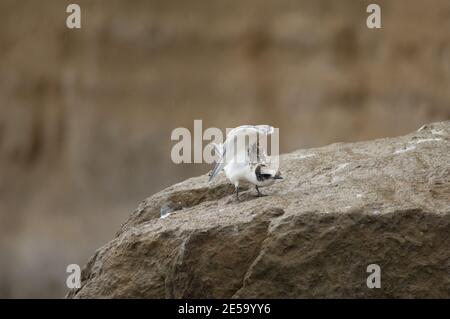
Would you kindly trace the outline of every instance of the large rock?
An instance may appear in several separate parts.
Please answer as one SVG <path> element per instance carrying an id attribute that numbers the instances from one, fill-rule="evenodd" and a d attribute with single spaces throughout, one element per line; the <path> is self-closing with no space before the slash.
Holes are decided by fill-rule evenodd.
<path id="1" fill-rule="evenodd" d="M 330 0 L 248 0 L 244 1 L 200 0 L 151 1 L 147 0 L 73 0 L 81 6 L 82 28 L 75 31 L 66 27 L 66 8 L 70 1 L 0 0 L 0 298 L 60 297 L 66 288 L 61 275 L 66 265 L 87 259 L 92 247 L 97 247 L 111 237 L 138 200 L 149 194 L 208 170 L 203 165 L 175 165 L 170 159 L 172 129 L 180 127 L 192 128 L 194 119 L 202 119 L 205 127 L 229 128 L 248 123 L 269 124 L 279 128 L 283 135 L 280 149 L 285 152 L 343 141 L 357 141 L 406 134 L 426 123 L 450 119 L 450 0 L 433 0 L 375 1 L 382 7 L 382 30 L 366 28 L 368 1 Z"/>
<path id="2" fill-rule="evenodd" d="M 450 297 L 450 121 L 424 126 L 418 131 L 402 137 L 347 144 L 335 144 L 322 148 L 302 150 L 282 156 L 281 168 L 286 180 L 264 190 L 267 197 L 257 198 L 253 189 L 243 192 L 240 204 L 233 200 L 233 188 L 222 178 L 214 185 L 208 185 L 206 175 L 191 179 L 168 188 L 146 199 L 130 217 L 113 240 L 97 251 L 83 270 L 81 288 L 70 292 L 67 296 L 79 298 L 105 297 L 158 298 L 213 298 L 382 297 Z M 381 268 L 381 289 L 369 289 L 366 284 L 368 264 L 378 264 Z M 169 216 L 160 219 L 160 211 L 171 212 Z"/>

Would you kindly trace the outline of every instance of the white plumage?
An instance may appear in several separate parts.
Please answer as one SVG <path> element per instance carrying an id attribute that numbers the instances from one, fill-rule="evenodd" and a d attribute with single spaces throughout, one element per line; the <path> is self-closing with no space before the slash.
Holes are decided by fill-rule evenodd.
<path id="1" fill-rule="evenodd" d="M 258 188 L 268 186 L 274 183 L 276 179 L 282 179 L 279 172 L 274 169 L 270 169 L 266 153 L 260 142 L 260 136 L 268 136 L 274 132 L 274 127 L 266 125 L 259 125 L 255 126 L 249 125 L 244 125 L 231 130 L 228 134 L 224 144 L 211 144 L 219 156 L 217 163 L 210 175 L 209 181 L 212 181 L 223 169 L 229 181 L 235 186 L 237 199 L 239 200 L 239 186 L 240 182 L 245 181 L 255 185 L 259 197 L 261 194 Z"/>

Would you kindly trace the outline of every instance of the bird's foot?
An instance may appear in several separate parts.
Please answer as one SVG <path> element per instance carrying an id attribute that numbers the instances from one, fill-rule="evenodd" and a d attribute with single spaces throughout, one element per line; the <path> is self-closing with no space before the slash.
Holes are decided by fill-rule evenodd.
<path id="1" fill-rule="evenodd" d="M 239 203 L 240 202 L 239 193 L 239 189 L 240 188 L 236 187 L 235 196 L 235 202 Z"/>
<path id="2" fill-rule="evenodd" d="M 255 187 L 257 192 L 257 197 L 264 197 L 268 195 L 263 194 L 260 192 L 258 187 L 257 186 Z"/>

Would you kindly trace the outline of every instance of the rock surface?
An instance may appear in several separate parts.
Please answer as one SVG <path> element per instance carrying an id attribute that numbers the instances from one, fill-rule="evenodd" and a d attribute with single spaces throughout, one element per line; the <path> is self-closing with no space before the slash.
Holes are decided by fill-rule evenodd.
<path id="1" fill-rule="evenodd" d="M 80 298 L 103 297 L 160 298 L 234 298 L 403 297 L 450 297 L 450 121 L 428 125 L 407 136 L 349 144 L 333 144 L 325 147 L 298 151 L 282 156 L 280 165 L 285 180 L 264 190 L 268 197 L 256 198 L 253 188 L 243 192 L 240 204 L 233 201 L 233 187 L 227 184 L 223 176 L 213 185 L 208 185 L 206 175 L 191 179 L 168 188 L 146 199 L 122 226 L 115 239 L 99 249 L 87 264 L 82 274 L 82 288 L 68 292 L 68 297 Z M 369 289 L 366 284 L 368 264 L 378 264 L 381 268 L 381 289 Z M 161 209 L 168 214 L 166 218 L 160 218 Z"/>

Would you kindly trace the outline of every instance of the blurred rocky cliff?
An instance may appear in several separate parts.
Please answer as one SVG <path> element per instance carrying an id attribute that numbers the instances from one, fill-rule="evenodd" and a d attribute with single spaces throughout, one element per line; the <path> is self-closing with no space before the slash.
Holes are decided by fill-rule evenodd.
<path id="1" fill-rule="evenodd" d="M 204 127 L 226 128 L 248 123 L 266 123 L 280 128 L 281 152 L 339 141 L 355 141 L 407 133 L 428 122 L 447 120 L 450 116 L 450 2 L 446 0 L 376 1 L 382 8 L 382 30 L 371 30 L 366 27 L 366 8 L 370 1 L 327 0 L 265 1 L 172 0 L 168 1 L 118 0 L 76 1 L 82 8 L 82 30 L 66 29 L 66 6 L 73 1 L 49 0 L 1 0 L 0 8 L 0 297 L 61 296 L 65 290 L 66 264 L 83 262 L 98 246 L 107 241 L 139 200 L 173 183 L 207 171 L 205 165 L 174 165 L 170 159 L 171 131 L 177 127 L 192 128 L 194 119 L 202 119 Z"/>

